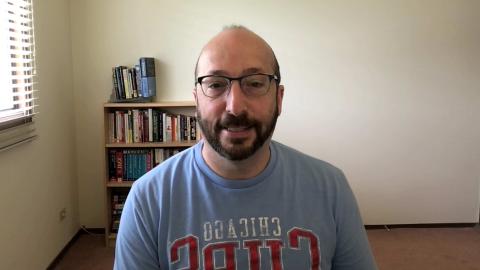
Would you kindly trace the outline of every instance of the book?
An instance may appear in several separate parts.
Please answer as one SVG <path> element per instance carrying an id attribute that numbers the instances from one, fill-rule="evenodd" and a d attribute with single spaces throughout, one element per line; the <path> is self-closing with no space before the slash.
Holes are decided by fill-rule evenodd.
<path id="1" fill-rule="evenodd" d="M 141 91 L 142 97 L 152 97 L 156 95 L 156 88 L 155 65 L 155 59 L 150 57 L 143 57 L 139 59 L 140 65 Z"/>
<path id="2" fill-rule="evenodd" d="M 116 69 L 114 66 L 112 69 L 112 74 L 113 90 L 115 94 L 116 99 L 121 99 L 121 96 L 120 91 L 118 85 L 117 77 L 116 73 Z"/>
<path id="3" fill-rule="evenodd" d="M 152 110 L 152 117 L 150 121 L 152 122 L 152 138 L 153 142 L 159 142 L 159 137 L 160 139 L 159 132 L 159 111 L 155 110 Z"/>
<path id="4" fill-rule="evenodd" d="M 125 89 L 124 85 L 123 80 L 122 66 L 119 66 L 115 67 L 115 76 L 117 84 L 119 95 L 118 94 L 118 99 L 126 99 Z"/>
<path id="5" fill-rule="evenodd" d="M 138 93 L 138 97 L 143 97 L 143 94 L 141 90 L 141 74 L 140 65 L 138 64 L 134 66 L 135 71 L 136 85 L 137 89 L 136 87 Z"/>
<path id="6" fill-rule="evenodd" d="M 198 139 L 197 128 L 198 130 L 196 117 L 179 114 L 171 114 L 152 108 L 138 109 L 118 110 L 110 111 L 107 115 L 107 141 L 110 143 L 128 143 L 163 142 L 183 142 L 194 141 Z"/>
<path id="7" fill-rule="evenodd" d="M 143 110 L 142 113 L 142 142 L 148 142 L 149 140 L 150 127 L 149 122 L 148 110 Z"/>
<path id="8" fill-rule="evenodd" d="M 166 122 L 165 123 L 165 142 L 172 142 L 172 116 L 170 115 L 166 115 L 165 118 Z"/>
<path id="9" fill-rule="evenodd" d="M 155 59 L 151 57 L 142 57 L 137 64 L 131 67 L 121 65 L 112 68 L 112 89 L 111 102 L 150 102 L 156 94 Z"/>
<path id="10" fill-rule="evenodd" d="M 167 127 L 168 129 L 167 124 L 168 126 L 167 121 L 167 115 L 166 113 L 162 113 L 162 128 L 163 126 L 162 132 L 163 142 L 167 142 Z"/>
<path id="11" fill-rule="evenodd" d="M 130 87 L 128 81 L 128 68 L 124 66 L 122 66 L 121 69 L 123 82 L 126 99 L 128 99 L 132 98 Z"/>
<path id="12" fill-rule="evenodd" d="M 115 150 L 116 164 L 116 178 L 118 182 L 122 182 L 123 180 L 123 175 L 124 161 L 123 152 L 119 150 L 117 150 L 116 152 Z"/>
<path id="13" fill-rule="evenodd" d="M 165 141 L 164 132 L 164 117 L 163 119 L 164 113 L 159 111 L 158 112 L 158 142 L 163 142 Z"/>
<path id="14" fill-rule="evenodd" d="M 153 112 L 152 108 L 148 108 L 148 140 L 149 142 L 153 142 L 154 141 L 153 136 Z"/>
<path id="15" fill-rule="evenodd" d="M 190 120 L 190 132 L 191 140 L 197 140 L 197 134 L 196 136 L 197 126 L 197 122 L 195 117 L 191 117 Z"/>
<path id="16" fill-rule="evenodd" d="M 117 181 L 116 170 L 116 151 L 112 149 L 110 149 L 108 155 L 108 161 L 109 181 Z"/>
<path id="17" fill-rule="evenodd" d="M 121 216 L 126 200 L 128 193 L 128 191 L 121 190 L 117 189 L 113 189 L 115 190 L 112 190 L 111 199 L 111 209 L 110 207 L 111 215 L 111 225 L 110 225 L 112 232 L 117 232 L 119 228 Z"/>

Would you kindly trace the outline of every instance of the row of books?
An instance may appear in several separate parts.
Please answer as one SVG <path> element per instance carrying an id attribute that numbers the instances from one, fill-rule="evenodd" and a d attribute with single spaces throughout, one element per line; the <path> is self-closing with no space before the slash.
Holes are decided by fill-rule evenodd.
<path id="1" fill-rule="evenodd" d="M 120 102 L 122 101 L 148 99 L 156 95 L 155 59 L 153 58 L 143 57 L 139 59 L 139 63 L 133 67 L 122 66 L 112 67 L 112 73 L 113 89 L 112 98 L 114 98 L 113 102 Z"/>
<path id="2" fill-rule="evenodd" d="M 108 139 L 109 143 L 131 143 L 154 142 L 170 142 L 193 141 L 197 140 L 197 122 L 195 116 L 179 115 L 172 114 L 155 109 L 149 108 L 147 109 L 117 110 L 108 113 Z"/>
<path id="3" fill-rule="evenodd" d="M 110 181 L 120 182 L 125 181 L 133 181 L 139 178 L 154 167 L 167 159 L 183 150 L 185 148 L 153 148 L 151 149 L 110 149 L 108 155 L 109 177 Z"/>
<path id="4" fill-rule="evenodd" d="M 111 229 L 114 233 L 118 232 L 120 221 L 121 216 L 124 206 L 128 193 L 128 191 L 120 190 L 114 190 L 112 191 L 111 200 L 112 214 L 111 225 Z"/>

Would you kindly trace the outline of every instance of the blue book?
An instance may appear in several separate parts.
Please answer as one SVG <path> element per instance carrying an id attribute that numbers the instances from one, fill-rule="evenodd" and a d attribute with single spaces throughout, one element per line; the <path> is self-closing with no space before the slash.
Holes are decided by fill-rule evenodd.
<path id="1" fill-rule="evenodd" d="M 144 97 L 152 97 L 156 95 L 156 88 L 155 65 L 155 59 L 150 57 L 143 57 L 139 59 L 140 65 L 141 90 L 143 98 Z"/>

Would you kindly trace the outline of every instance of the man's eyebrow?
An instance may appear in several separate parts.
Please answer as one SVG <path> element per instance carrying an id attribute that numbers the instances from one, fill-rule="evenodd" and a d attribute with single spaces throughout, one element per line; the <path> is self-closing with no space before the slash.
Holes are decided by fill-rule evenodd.
<path id="1" fill-rule="evenodd" d="M 253 68 L 249 68 L 242 71 L 242 74 L 245 75 L 256 73 L 259 73 L 264 72 L 261 68 L 251 67 Z"/>
<path id="2" fill-rule="evenodd" d="M 208 72 L 210 76 L 211 75 L 215 75 L 226 76 L 228 75 L 228 72 L 224 70 L 213 70 Z"/>

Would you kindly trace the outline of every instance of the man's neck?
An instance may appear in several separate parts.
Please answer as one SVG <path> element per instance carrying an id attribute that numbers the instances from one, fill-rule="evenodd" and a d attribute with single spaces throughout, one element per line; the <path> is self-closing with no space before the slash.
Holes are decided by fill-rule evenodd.
<path id="1" fill-rule="evenodd" d="M 229 160 L 218 154 L 205 140 L 202 150 L 202 155 L 205 161 L 210 168 L 219 175 L 227 179 L 240 180 L 249 179 L 258 175 L 266 168 L 270 158 L 270 140 L 267 140 L 262 147 L 257 150 L 253 155 L 246 159 L 238 161 Z"/>

